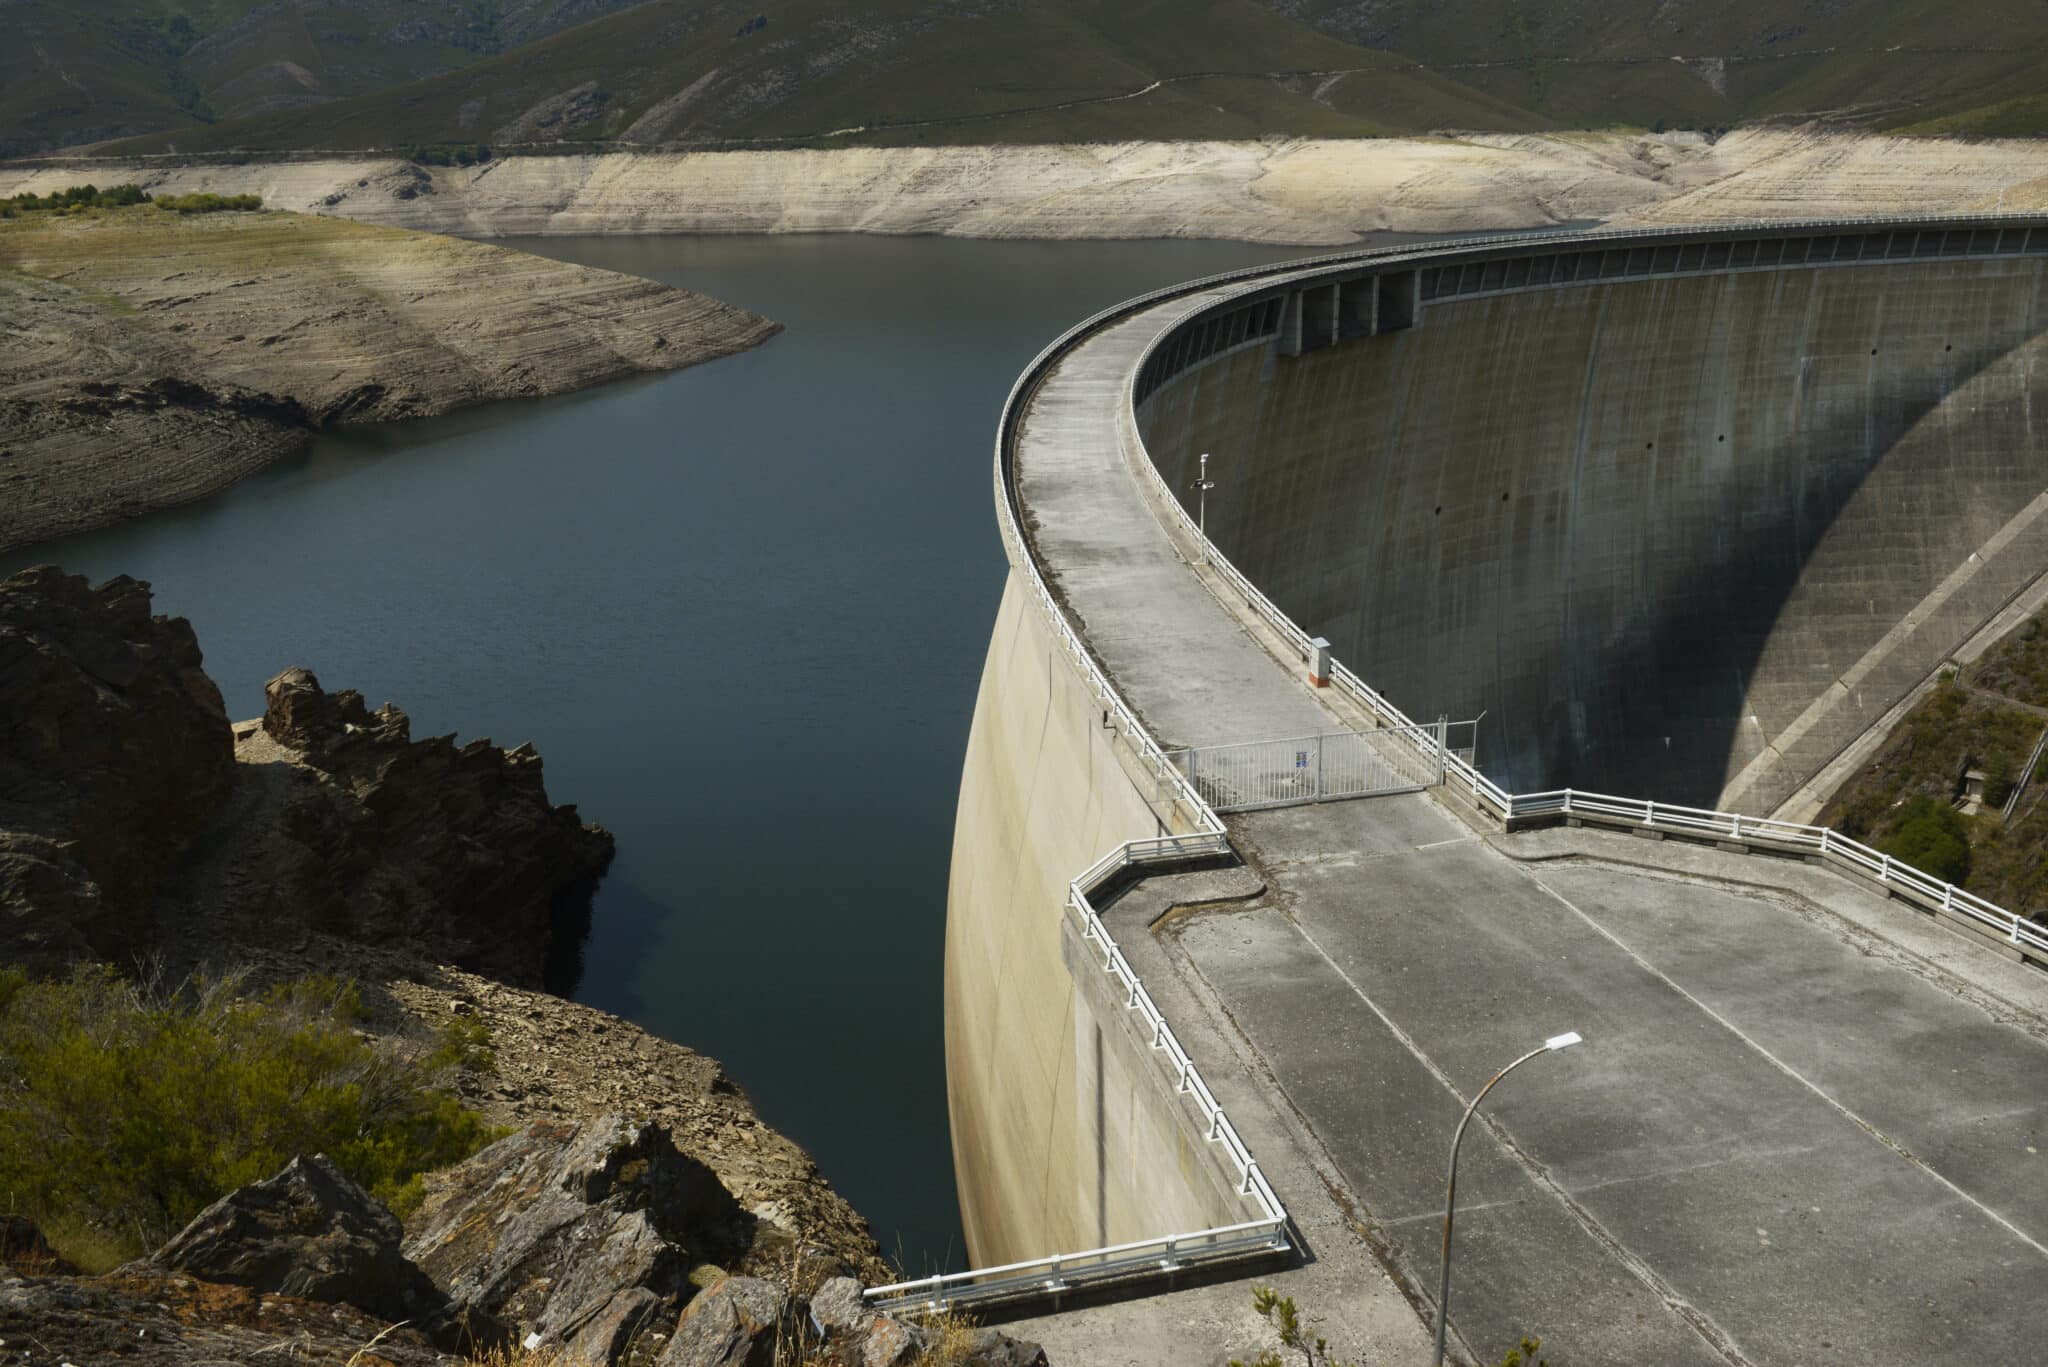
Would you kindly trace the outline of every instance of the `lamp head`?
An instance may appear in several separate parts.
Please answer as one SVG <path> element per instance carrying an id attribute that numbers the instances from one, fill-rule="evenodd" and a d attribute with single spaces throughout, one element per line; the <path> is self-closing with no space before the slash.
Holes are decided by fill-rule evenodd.
<path id="1" fill-rule="evenodd" d="M 1577 1045 L 1583 1042 L 1581 1035 L 1573 1031 L 1564 1033 L 1546 1040 L 1543 1047 L 1548 1051 L 1557 1051 Z"/>

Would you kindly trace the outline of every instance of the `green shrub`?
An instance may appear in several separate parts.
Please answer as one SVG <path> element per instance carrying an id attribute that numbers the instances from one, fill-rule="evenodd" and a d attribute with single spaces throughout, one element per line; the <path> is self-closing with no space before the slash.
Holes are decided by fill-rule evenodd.
<path id="1" fill-rule="evenodd" d="M 125 207 L 150 202 L 151 197 L 136 184 L 121 184 L 104 191 L 89 183 L 70 187 L 44 197 L 25 192 L 0 201 L 0 216 L 12 217 L 22 213 L 37 212 L 80 213 L 94 209 Z"/>
<path id="2" fill-rule="evenodd" d="M 1967 879 L 1971 868 L 1971 849 L 1964 820 L 1952 806 L 1924 796 L 1908 800 L 1879 850 L 1936 878 L 1961 886 Z"/>
<path id="3" fill-rule="evenodd" d="M 202 192 L 184 195 L 160 196 L 153 201 L 159 209 L 184 215 L 230 211 L 253 211 L 262 209 L 262 197 L 252 194 L 223 196 L 209 192 Z"/>
<path id="4" fill-rule="evenodd" d="M 442 1087 L 438 1056 L 377 1048 L 354 1029 L 362 1004 L 352 984 L 311 977 L 253 997 L 238 996 L 238 979 L 196 983 L 177 993 L 157 992 L 95 966 L 59 982 L 32 982 L 16 970 L 0 970 L 0 1205 L 24 1211 L 58 1229 L 90 1230 L 101 1245 L 90 1262 L 104 1266 L 109 1248 L 128 1258 L 153 1250 L 213 1200 L 242 1185 L 271 1176 L 295 1155 L 324 1152 L 381 1200 L 417 1205 L 416 1174 L 461 1160 L 495 1136 Z"/>
<path id="5" fill-rule="evenodd" d="M 417 164 L 439 166 L 470 166 L 490 161 L 492 154 L 490 148 L 482 144 L 450 144 L 446 145 L 411 145 L 404 150 L 407 159 Z"/>

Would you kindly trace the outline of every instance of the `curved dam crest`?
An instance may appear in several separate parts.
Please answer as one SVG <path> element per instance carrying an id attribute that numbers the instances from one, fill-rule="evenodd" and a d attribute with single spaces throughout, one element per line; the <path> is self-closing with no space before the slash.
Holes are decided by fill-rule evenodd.
<path id="1" fill-rule="evenodd" d="M 1757 814 L 1775 810 L 2048 571 L 2048 465 L 2033 438 L 2048 225 L 2011 221 L 1788 225 L 1664 234 L 1574 234 L 1385 251 L 1201 282 L 1091 321 L 1025 376 L 998 443 L 998 504 L 1022 523 L 963 772 L 947 923 L 948 1068 L 956 1163 L 972 1255 L 983 1265 L 1224 1224 L 1234 1216 L 1177 1120 L 1175 1090 L 1114 1041 L 1129 1014 L 1089 984 L 1100 968 L 1069 946 L 1068 884 L 1120 844 L 1177 831 L 1166 774 L 1135 764 L 1110 707 L 1121 695 L 1166 745 L 1298 736 L 1353 723 L 1300 680 L 1298 643 L 1269 639 L 1237 600 L 1261 594 L 1412 716 L 1483 716 L 1478 762 L 1510 791 L 1570 785 Z M 1414 795 L 1283 822 L 1233 816 L 1230 835 L 1252 837 L 1254 875 L 1312 892 L 1246 893 L 1271 910 L 1201 918 L 1198 949 L 1151 954 L 1153 972 L 1193 967 L 1242 1046 L 1263 1059 L 1306 1124 L 1333 1078 L 1384 1072 L 1392 1109 L 1357 1130 L 1317 1130 L 1367 1197 L 1382 1163 L 1402 1221 L 1429 1199 L 1401 1165 L 1454 1084 L 1395 1075 L 1493 1041 L 1493 1015 L 1430 1045 L 1366 1045 L 1402 992 L 1442 1001 L 1463 972 L 1524 983 L 1531 946 L 1560 949 L 1608 1027 L 1685 1032 L 1705 993 L 1800 1014 L 1800 990 L 1743 947 L 1810 934 L 1763 891 L 1746 941 L 1715 927 L 1644 911 L 1640 892 L 1506 870 L 1566 849 L 1553 840 L 1507 855 Z M 1818 1043 L 1811 1070 L 1850 1069 L 1785 1099 L 1774 1122 L 1810 1134 L 1795 1108 L 1934 1141 L 1939 1111 L 1863 1122 L 1889 1104 L 1882 1065 L 1916 1040 L 1913 1012 L 1973 1011 L 1917 986 L 1868 1058 Z M 1948 1280 L 1972 1280 L 2010 1234 L 2036 1253 L 2031 1197 L 1942 1150 L 1930 1170 L 1886 1170 L 1899 1211 L 1966 1187 L 1983 1222 Z M 1789 1332 L 1719 1258 L 1658 1247 L 1655 1220 L 1627 1237 L 1759 1332 Z M 1190 513 L 1201 453 L 1211 453 L 1208 534 L 1250 582 L 1235 587 L 1140 489 L 1149 461 Z M 1720 1017 L 1714 1084 L 1685 1105 L 1742 1112 L 1761 1049 Z M 1622 1107 L 1618 1149 L 1568 1152 L 1590 1194 L 1616 1153 L 1647 1163 L 1669 1143 L 1629 1128 Z M 1760 872 L 1748 882 L 1880 919 L 1824 878 Z M 1728 1340 L 1677 1315 L 1638 1332 L 1704 1362 Z M 1564 1204 L 1554 1237 L 1597 1280 L 1608 1255 L 1582 1237 L 1590 1206 Z M 1295 1012 L 1298 996 L 1354 992 L 1351 1036 Z M 2022 1076 L 2041 1065 L 2036 1046 L 1970 1024 Z M 1379 936 L 1409 947 L 1338 970 L 1345 940 Z M 1069 626 L 1111 682 L 1101 694 L 1059 644 Z M 1276 1062 L 1253 1037 L 1293 1032 L 1305 1054 Z M 1649 1212 L 1588 1194 L 1613 1229 Z M 1383 858 L 1381 890 L 1354 891 L 1363 858 Z M 1856 956 L 1828 950 L 1829 974 L 1854 973 Z M 1126 946 L 1148 929 L 1103 915 Z"/>
<path id="2" fill-rule="evenodd" d="M 2048 565 L 2048 529 L 2032 505 L 2048 481 L 2048 460 L 2035 440 L 2044 281 L 2041 257 L 1775 269 L 1493 291 L 1426 302 L 1417 325 L 1292 357 L 1254 347 L 1181 372 L 1138 405 L 1139 431 L 1171 488 L 1189 488 L 1199 452 L 1211 451 L 1210 537 L 1288 613 L 1412 715 L 1481 716 L 1480 767 L 1511 790 L 1577 787 L 1768 815 Z"/>

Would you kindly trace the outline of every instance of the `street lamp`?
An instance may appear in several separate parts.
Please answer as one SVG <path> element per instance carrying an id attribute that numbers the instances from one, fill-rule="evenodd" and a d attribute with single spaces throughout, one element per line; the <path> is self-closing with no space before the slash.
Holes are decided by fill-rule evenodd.
<path id="1" fill-rule="evenodd" d="M 1510 1063 L 1485 1084 L 1467 1108 L 1455 1133 L 1450 1155 L 1442 1243 L 1441 1276 L 1432 1367 L 1442 1367 L 1446 1339 L 1457 1162 L 1460 1144 L 1467 1125 L 1490 1090 L 1516 1068 L 1544 1054 L 1568 1048 L 1583 1042 L 1578 1032 L 1567 1032 L 1546 1040 L 1542 1045 Z"/>
<path id="2" fill-rule="evenodd" d="M 1199 458 L 1199 475 L 1193 486 L 1199 491 L 1198 506 L 1198 528 L 1205 543 L 1205 558 L 1206 556 L 1206 494 L 1218 485 L 1207 477 L 1207 465 L 1210 457 L 1208 453 L 1202 453 Z"/>

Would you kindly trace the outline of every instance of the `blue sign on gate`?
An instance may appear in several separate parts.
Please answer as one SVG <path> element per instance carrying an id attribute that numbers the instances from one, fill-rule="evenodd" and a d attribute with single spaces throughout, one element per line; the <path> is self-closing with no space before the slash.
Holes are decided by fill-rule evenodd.
<path id="1" fill-rule="evenodd" d="M 1305 751 L 1297 751 L 1295 766 L 1298 769 L 1304 769 L 1308 767 L 1308 753 Z"/>

